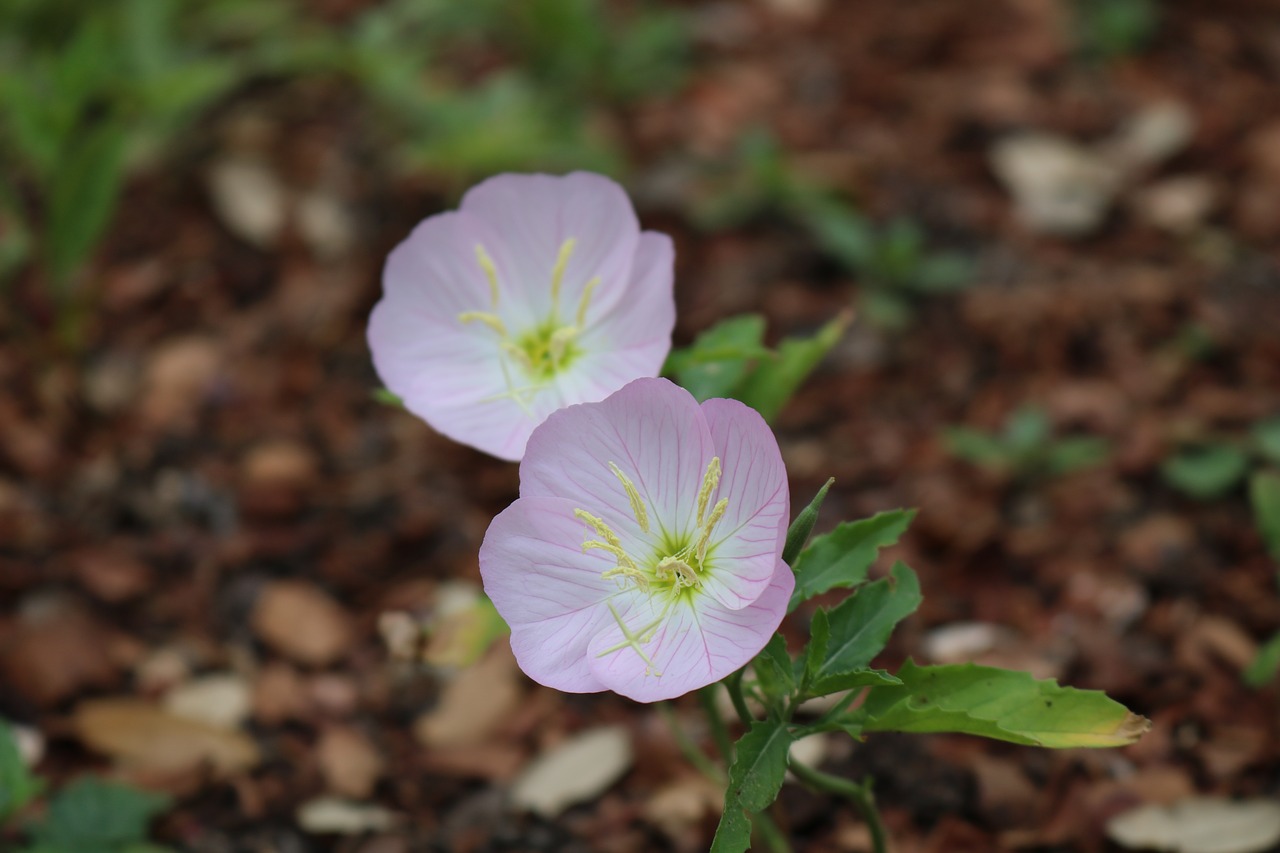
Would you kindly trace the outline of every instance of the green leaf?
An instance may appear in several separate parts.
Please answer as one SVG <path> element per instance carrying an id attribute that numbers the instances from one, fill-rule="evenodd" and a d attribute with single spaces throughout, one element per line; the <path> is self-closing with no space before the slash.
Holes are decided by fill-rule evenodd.
<path id="1" fill-rule="evenodd" d="M 793 662 L 786 648 L 786 640 L 779 634 L 775 634 L 753 661 L 752 665 L 758 682 L 770 706 L 776 705 L 780 706 L 791 694 L 795 687 Z"/>
<path id="2" fill-rule="evenodd" d="M 1019 744 L 1055 748 L 1123 746 L 1134 742 L 1151 727 L 1148 720 L 1131 712 L 1101 692 L 1060 686 L 1054 680 L 1037 680 L 1027 673 L 969 664 L 921 667 L 908 660 L 897 674 L 903 685 L 871 689 L 862 707 L 854 715 L 864 731 L 896 731 L 916 733 L 952 732 L 976 735 Z"/>
<path id="3" fill-rule="evenodd" d="M 795 609 L 801 602 L 835 588 L 848 588 L 862 583 L 880 550 L 897 542 L 916 514 L 915 510 L 898 509 L 879 513 L 868 519 L 842 523 L 829 533 L 818 537 L 795 559 L 796 586 L 789 605 L 789 611 Z"/>
<path id="4" fill-rule="evenodd" d="M 771 352 L 762 345 L 766 321 L 760 315 L 748 314 L 727 319 L 705 331 L 688 347 L 672 352 L 663 372 L 676 376 L 677 381 L 700 401 L 717 397 L 730 397 L 746 375 L 751 361 L 771 356 Z"/>
<path id="5" fill-rule="evenodd" d="M 1273 418 L 1254 425 L 1252 432 L 1253 439 L 1259 452 L 1270 462 L 1280 464 L 1280 418 Z"/>
<path id="6" fill-rule="evenodd" d="M 893 568 L 891 576 L 861 587 L 829 614 L 830 638 L 825 656 L 814 677 L 811 693 L 820 695 L 841 689 L 850 672 L 862 669 L 882 650 L 897 623 L 915 611 L 922 600 L 917 577 L 909 567 L 899 561 Z"/>
<path id="7" fill-rule="evenodd" d="M 63 788 L 51 801 L 45 819 L 33 829 L 32 837 L 37 843 L 70 853 L 96 853 L 145 841 L 150 821 L 169 807 L 171 801 L 165 796 L 90 777 L 82 777 Z"/>
<path id="8" fill-rule="evenodd" d="M 1165 480 L 1172 486 L 1192 497 L 1205 500 L 1221 497 L 1233 489 L 1246 474 L 1249 462 L 1247 454 L 1237 446 L 1226 444 L 1214 444 L 1193 450 L 1183 452 L 1166 461 L 1161 468 Z"/>
<path id="9" fill-rule="evenodd" d="M 819 511 L 828 491 L 835 481 L 833 476 L 822 486 L 808 505 L 797 516 L 788 530 L 782 555 L 783 561 L 789 564 L 794 563 L 807 541 L 817 519 Z"/>
<path id="10" fill-rule="evenodd" d="M 43 786 L 42 781 L 31 774 L 19 752 L 11 731 L 8 726 L 0 722 L 0 827 L 12 815 L 38 795 Z"/>
<path id="11" fill-rule="evenodd" d="M 970 259 L 962 255 L 947 253 L 939 253 L 921 259 L 913 277 L 908 281 L 911 289 L 924 294 L 943 294 L 961 291 L 972 283 L 974 272 L 974 265 Z"/>
<path id="12" fill-rule="evenodd" d="M 900 331 L 910 326 L 914 319 L 914 311 L 910 302 L 898 293 L 883 288 L 867 287 L 860 291 L 857 297 L 858 314 L 874 328 L 890 331 Z"/>
<path id="13" fill-rule="evenodd" d="M 1100 464 L 1105 461 L 1109 454 L 1109 444 L 1102 438 L 1081 436 L 1062 439 L 1052 444 L 1046 453 L 1046 466 L 1050 474 L 1063 474 Z"/>
<path id="14" fill-rule="evenodd" d="M 1259 472 L 1252 477 L 1250 483 L 1250 497 L 1256 524 L 1266 546 L 1273 559 L 1280 561 L 1280 474 L 1268 472 Z"/>
<path id="15" fill-rule="evenodd" d="M 739 389 L 738 399 L 755 409 L 768 421 L 772 421 L 804 380 L 840 338 L 852 319 L 852 314 L 842 313 L 822 327 L 816 334 L 808 338 L 789 338 L 781 342 L 775 359 L 762 361 L 744 381 Z"/>
<path id="16" fill-rule="evenodd" d="M 711 849 L 712 853 L 739 853 L 748 849 L 750 842 L 750 825 L 745 812 L 758 812 L 768 807 L 776 798 L 785 777 L 792 736 L 785 722 L 772 719 L 753 723 L 750 730 L 735 745 L 735 758 L 729 774 L 729 785 L 726 791 L 724 811 Z"/>
<path id="17" fill-rule="evenodd" d="M 884 670 L 858 667 L 847 671 L 828 674 L 815 682 L 815 687 L 806 693 L 806 697 L 820 696 L 865 687 L 895 686 L 902 683 L 900 679 Z"/>
<path id="18" fill-rule="evenodd" d="M 61 287 L 84 261 L 105 228 L 114 210 L 123 178 L 125 131 L 121 126 L 106 124 L 75 138 L 54 178 L 49 200 L 46 227 L 46 250 L 55 280 Z"/>
<path id="19" fill-rule="evenodd" d="M 1280 633 L 1277 633 L 1258 651 L 1254 659 L 1243 672 L 1243 678 L 1246 683 L 1255 688 L 1262 686 L 1274 678 L 1280 667 Z"/>
<path id="20" fill-rule="evenodd" d="M 801 685 L 802 692 L 809 694 L 808 687 L 816 677 L 819 667 L 825 658 L 830 636 L 829 614 L 825 608 L 817 608 L 810 622 L 810 639 L 801 657 L 797 662 L 797 667 L 802 668 L 797 679 Z"/>
<path id="21" fill-rule="evenodd" d="M 985 432 L 969 427 L 946 427 L 943 433 L 944 447 L 955 457 L 982 467 L 1004 469 L 1011 467 L 1013 455 L 1005 446 L 1003 441 Z"/>

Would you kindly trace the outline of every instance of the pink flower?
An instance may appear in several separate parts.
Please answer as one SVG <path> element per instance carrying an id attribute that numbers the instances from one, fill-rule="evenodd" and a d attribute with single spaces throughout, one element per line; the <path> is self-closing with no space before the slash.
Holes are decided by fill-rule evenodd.
<path id="1" fill-rule="evenodd" d="M 458 211 L 431 216 L 389 255 L 384 274 L 384 295 L 371 314 L 368 337 L 376 369 L 388 388 L 411 410 L 444 435 L 504 459 L 519 460 L 532 430 L 556 410 L 575 403 L 601 400 L 633 379 L 657 375 L 669 350 L 674 319 L 672 242 L 666 235 L 640 231 L 629 199 L 619 186 L 603 176 L 580 172 L 561 177 L 545 175 L 502 175 L 484 181 L 465 194 Z"/>
<path id="2" fill-rule="evenodd" d="M 789 492 L 784 465 L 774 436 L 758 413 L 735 400 L 711 399 L 700 405 L 687 391 L 663 379 L 638 379 L 601 402 L 572 406 L 552 414 L 533 434 L 520 467 L 521 497 L 492 521 L 478 556 L 485 589 L 512 630 L 511 644 L 521 668 L 538 683 L 568 692 L 613 691 L 643 702 L 671 698 L 717 681 L 749 662 L 778 628 L 794 586 L 794 575 L 781 558 L 789 517 Z"/>

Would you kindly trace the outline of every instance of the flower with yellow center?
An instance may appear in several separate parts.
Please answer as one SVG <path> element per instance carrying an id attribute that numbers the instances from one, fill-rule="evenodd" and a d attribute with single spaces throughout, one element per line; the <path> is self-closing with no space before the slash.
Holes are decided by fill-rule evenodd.
<path id="1" fill-rule="evenodd" d="M 465 195 L 458 211 L 430 217 L 390 254 L 384 274 L 384 295 L 371 316 L 368 337 L 378 374 L 404 404 L 443 434 L 502 458 L 518 460 L 533 429 L 555 410 L 575 403 L 601 400 L 634 378 L 657 375 L 668 352 L 674 319 L 672 244 L 665 235 L 640 231 L 629 200 L 618 185 L 598 175 L 575 173 L 562 177 L 543 175 L 501 175 L 479 184 Z"/>
<path id="2" fill-rule="evenodd" d="M 669 698 L 717 681 L 749 661 L 777 629 L 794 586 L 793 574 L 781 559 L 790 508 L 787 479 L 775 438 L 757 413 L 735 400 L 710 400 L 700 405 L 688 392 L 661 378 L 635 380 L 602 402 L 569 407 L 554 414 L 532 434 L 521 468 L 521 497 L 492 522 L 480 551 L 480 564 L 486 591 L 512 630 L 511 645 L 522 668 L 537 682 L 569 692 L 615 691 L 643 702 Z"/>

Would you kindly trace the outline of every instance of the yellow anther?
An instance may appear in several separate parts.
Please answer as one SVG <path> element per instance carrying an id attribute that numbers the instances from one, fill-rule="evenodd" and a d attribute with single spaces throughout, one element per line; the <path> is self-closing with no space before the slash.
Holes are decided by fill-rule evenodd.
<path id="1" fill-rule="evenodd" d="M 584 286 L 578 307 L 575 321 L 578 328 L 582 328 L 585 321 L 585 315 L 588 308 L 589 302 L 594 290 L 601 282 L 600 277 L 592 277 Z"/>
<path id="2" fill-rule="evenodd" d="M 611 546 L 621 549 L 621 540 L 603 520 L 581 509 L 574 508 L 574 516 L 592 527 L 601 538 Z"/>
<path id="3" fill-rule="evenodd" d="M 508 337 L 505 325 L 497 315 L 492 313 L 476 311 L 461 312 L 458 316 L 458 320 L 465 324 L 472 322 L 480 322 L 492 329 L 504 338 Z"/>
<path id="4" fill-rule="evenodd" d="M 619 545 L 610 542 L 593 539 L 586 539 L 581 546 L 584 553 L 593 549 L 603 550 L 611 554 L 616 558 L 619 567 L 634 567 L 634 562 Z"/>
<path id="5" fill-rule="evenodd" d="M 650 533 L 649 522 L 645 505 L 633 482 L 622 472 L 614 462 L 610 461 L 608 466 L 621 483 L 628 497 L 632 511 L 643 533 Z"/>
<path id="6" fill-rule="evenodd" d="M 675 583 L 678 588 L 701 586 L 701 580 L 696 569 L 678 557 L 670 556 L 662 558 L 654 569 L 659 578 L 673 577 Z"/>
<path id="7" fill-rule="evenodd" d="M 524 349 L 508 340 L 504 340 L 501 344 L 501 349 L 515 359 L 528 374 L 534 372 L 534 361 L 528 352 Z"/>
<path id="8" fill-rule="evenodd" d="M 568 263 L 576 245 L 576 238 L 571 237 L 565 240 L 560 247 L 557 259 L 552 271 L 551 290 L 553 311 L 558 310 L 560 292 L 565 271 Z"/>
<path id="9" fill-rule="evenodd" d="M 695 526 L 702 527 L 707 505 L 712 494 L 719 482 L 721 473 L 721 462 L 718 456 L 710 461 L 705 472 L 702 484 L 698 494 Z"/>
<path id="10" fill-rule="evenodd" d="M 479 264 L 487 278 L 490 289 L 492 306 L 496 307 L 499 300 L 499 285 L 497 269 L 492 259 L 482 245 L 478 243 L 475 246 L 475 253 Z"/>
<path id="11" fill-rule="evenodd" d="M 728 506 L 728 498 L 721 498 L 716 504 L 701 530 L 700 538 L 695 549 L 697 563 L 701 565 L 705 558 L 713 528 L 723 516 Z"/>
<path id="12" fill-rule="evenodd" d="M 612 569 L 602 573 L 601 577 L 605 579 L 620 578 L 624 581 L 629 580 L 633 581 L 640 590 L 648 592 L 650 578 L 639 569 L 627 558 L 626 565 L 620 560 L 619 565 Z"/>
<path id="13" fill-rule="evenodd" d="M 565 326 L 557 329 L 551 334 L 548 345 L 548 352 L 553 366 L 558 367 L 560 361 L 568 348 L 578 333 L 578 329 L 571 326 Z"/>

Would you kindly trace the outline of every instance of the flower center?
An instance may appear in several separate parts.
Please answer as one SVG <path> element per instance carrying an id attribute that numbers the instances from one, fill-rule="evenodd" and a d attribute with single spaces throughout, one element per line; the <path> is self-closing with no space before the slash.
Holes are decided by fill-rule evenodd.
<path id="1" fill-rule="evenodd" d="M 630 627 L 610 602 L 609 609 L 622 632 L 624 641 L 599 653 L 601 657 L 629 647 L 646 663 L 646 674 L 661 675 L 642 647 L 652 641 L 674 604 L 682 599 L 689 599 L 700 590 L 711 567 L 709 557 L 712 532 L 728 508 L 728 498 L 721 498 L 708 510 L 711 497 L 719 483 L 722 469 L 720 457 L 713 457 L 706 468 L 699 488 L 692 530 L 673 534 L 663 529 L 649 559 L 638 559 L 624 548 L 621 538 L 603 519 L 580 508 L 575 508 L 574 515 L 589 527 L 582 551 L 603 550 L 615 558 L 615 566 L 601 573 L 602 578 L 616 579 L 621 589 L 636 588 L 647 594 L 650 600 L 658 599 L 662 606 L 656 618 L 639 628 Z M 651 535 L 650 519 L 644 500 L 632 480 L 611 460 L 607 465 L 623 487 L 641 535 Z"/>
<path id="2" fill-rule="evenodd" d="M 475 244 L 476 259 L 490 286 L 490 311 L 464 311 L 457 316 L 462 324 L 480 323 L 497 335 L 506 392 L 496 398 L 510 397 L 527 409 L 527 400 L 582 354 L 577 340 L 583 329 L 592 294 L 600 282 L 599 277 L 592 277 L 583 287 L 577 308 L 571 319 L 561 319 L 560 299 L 566 269 L 576 245 L 576 238 L 570 237 L 561 245 L 551 273 L 550 291 L 551 307 L 547 318 L 536 325 L 519 330 L 510 329 L 498 313 L 501 291 L 496 265 L 482 244 Z M 513 367 L 523 381 L 518 384 L 513 374 Z"/>

